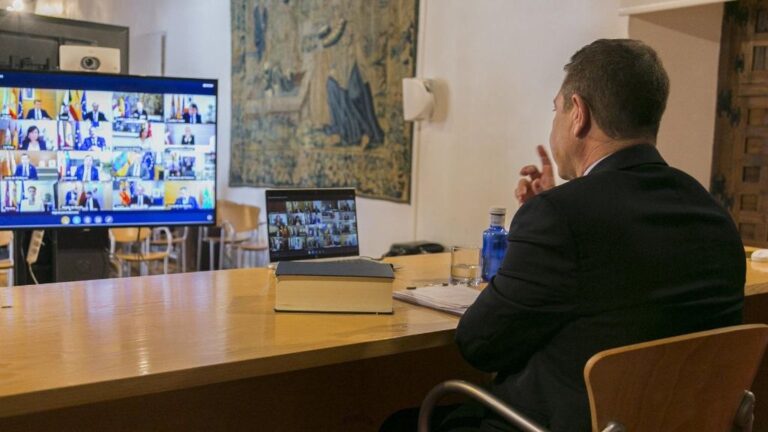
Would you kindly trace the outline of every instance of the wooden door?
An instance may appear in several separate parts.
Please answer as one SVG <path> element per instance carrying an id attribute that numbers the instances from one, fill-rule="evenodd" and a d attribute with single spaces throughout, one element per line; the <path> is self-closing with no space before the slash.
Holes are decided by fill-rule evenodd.
<path id="1" fill-rule="evenodd" d="M 718 82 L 718 94 L 711 191 L 732 214 L 745 244 L 768 247 L 768 0 L 742 0 L 725 3 Z"/>

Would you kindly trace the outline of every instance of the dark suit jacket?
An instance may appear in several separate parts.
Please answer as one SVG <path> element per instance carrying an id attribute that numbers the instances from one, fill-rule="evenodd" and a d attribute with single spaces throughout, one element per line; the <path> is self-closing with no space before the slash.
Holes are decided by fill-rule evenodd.
<path id="1" fill-rule="evenodd" d="M 97 198 L 96 199 L 95 197 L 91 199 L 91 211 L 97 211 L 101 209 L 100 204 Z M 82 205 L 85 210 L 89 210 L 87 209 L 88 203 L 88 199 L 84 199 Z"/>
<path id="2" fill-rule="evenodd" d="M 33 108 L 29 110 L 28 110 L 27 114 L 25 118 L 26 119 L 34 119 L 35 117 L 35 109 Z M 41 109 L 41 115 L 42 119 L 51 119 L 51 118 L 45 109 Z"/>
<path id="3" fill-rule="evenodd" d="M 601 161 L 591 173 L 538 195 L 520 208 L 511 224 L 506 255 L 497 275 L 460 320 L 455 339 L 464 357 L 477 368 L 498 373 L 491 391 L 552 431 L 590 431 L 590 415 L 583 374 L 585 363 L 593 354 L 606 349 L 659 338 L 741 323 L 745 274 L 745 256 L 742 243 L 730 216 L 695 179 L 667 165 L 652 145 L 639 145 L 618 152 Z M 489 429 L 494 420 L 488 419 L 484 426 Z"/>
<path id="4" fill-rule="evenodd" d="M 105 137 L 96 136 L 95 143 L 93 138 L 89 136 L 89 137 L 84 138 L 83 142 L 79 149 L 83 151 L 90 150 L 95 148 L 99 148 L 103 150 L 106 145 Z"/>
<path id="5" fill-rule="evenodd" d="M 189 197 L 186 206 L 186 208 L 191 209 L 197 209 L 198 205 L 196 199 L 193 197 Z M 178 197 L 173 205 L 180 206 L 184 205 L 182 197 Z"/>
<path id="6" fill-rule="evenodd" d="M 194 135 L 190 135 L 188 138 L 186 135 L 182 135 L 181 142 L 183 145 L 195 144 L 195 139 Z"/>
<path id="7" fill-rule="evenodd" d="M 131 199 L 131 204 L 149 205 L 153 204 L 152 203 L 151 197 L 146 194 L 142 195 L 142 199 L 140 203 L 138 195 L 133 196 Z"/>
<path id="8" fill-rule="evenodd" d="M 93 118 L 93 111 L 90 111 L 85 114 L 84 119 L 84 120 L 89 121 L 97 121 L 95 122 L 103 121 L 107 121 L 107 119 L 104 113 L 100 111 L 99 110 L 98 115 L 96 119 Z"/>
<path id="9" fill-rule="evenodd" d="M 191 118 L 189 113 L 184 113 L 183 115 L 183 119 L 184 123 L 190 123 L 190 118 Z M 201 123 L 201 116 L 198 112 L 195 116 L 195 123 Z"/>
<path id="10" fill-rule="evenodd" d="M 43 140 L 42 137 L 38 138 L 38 142 L 40 147 L 40 151 L 45 151 L 47 150 L 47 146 L 45 140 Z M 19 150 L 28 150 L 28 149 L 30 142 L 25 139 L 21 142 L 19 146 Z"/>
<path id="11" fill-rule="evenodd" d="M 38 178 L 36 167 L 31 164 L 29 166 L 28 173 L 28 177 L 26 178 L 33 180 Z M 23 166 L 24 165 L 20 164 L 16 166 L 16 168 L 14 174 L 15 177 L 23 177 Z"/>
<path id="12" fill-rule="evenodd" d="M 84 178 L 85 174 L 85 166 L 80 164 L 76 170 L 76 175 L 77 180 L 86 181 L 98 181 L 99 177 L 98 170 L 96 167 L 92 166 L 91 165 L 90 174 L 87 178 Z"/>

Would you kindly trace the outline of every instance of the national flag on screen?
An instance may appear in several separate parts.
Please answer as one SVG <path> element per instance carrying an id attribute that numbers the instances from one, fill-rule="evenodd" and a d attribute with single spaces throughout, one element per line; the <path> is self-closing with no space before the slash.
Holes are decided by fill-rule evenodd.
<path id="1" fill-rule="evenodd" d="M 70 94 L 69 109 L 70 119 L 77 121 L 83 120 L 82 119 L 79 103 L 77 102 L 80 98 L 80 94 L 76 90 L 74 96 Z"/>
<path id="2" fill-rule="evenodd" d="M 173 96 L 171 96 L 171 112 L 169 118 L 175 118 L 176 116 L 176 106 L 175 101 Z"/>
<path id="3" fill-rule="evenodd" d="M 88 110 L 87 105 L 86 91 L 84 90 L 83 90 L 81 98 L 81 111 L 83 119 Z M 98 122 L 98 118 L 97 118 L 93 121 Z"/>
<path id="4" fill-rule="evenodd" d="M 151 122 L 148 122 L 147 125 L 147 138 L 151 138 L 152 137 L 152 133 Z"/>
<path id="5" fill-rule="evenodd" d="M 81 144 L 81 133 L 80 124 L 79 122 L 75 122 L 74 142 L 73 145 L 74 149 L 79 149 Z"/>
<path id="6" fill-rule="evenodd" d="M 125 112 L 124 116 L 127 118 L 131 117 L 132 113 L 132 103 L 129 97 L 124 99 Z"/>
<path id="7" fill-rule="evenodd" d="M 11 99 L 9 105 L 9 114 L 12 119 L 18 119 L 19 113 L 17 110 L 16 102 L 17 98 L 17 94 L 19 93 L 19 89 L 15 88 L 12 91 L 11 95 Z"/>
<path id="8" fill-rule="evenodd" d="M 19 145 L 19 134 L 20 132 L 18 124 L 14 122 L 12 125 L 11 132 L 11 145 L 12 145 L 14 149 L 18 149 Z"/>
<path id="9" fill-rule="evenodd" d="M 18 101 L 17 116 L 19 118 L 23 118 L 23 110 L 22 97 L 23 89 L 18 89 L 18 98 L 17 96 Z"/>
<path id="10" fill-rule="evenodd" d="M 10 159 L 12 156 L 10 151 L 7 150 L 3 152 L 4 156 L 2 164 L 2 176 L 4 177 L 9 176 L 13 173 L 12 172 L 10 168 Z"/>
<path id="11" fill-rule="evenodd" d="M 70 92 L 68 91 L 63 94 L 59 115 L 64 119 L 68 119 L 69 117 L 69 101 L 71 97 Z"/>
<path id="12" fill-rule="evenodd" d="M 119 152 L 112 162 L 112 170 L 115 174 L 117 176 L 123 177 L 127 175 L 128 169 L 130 165 L 127 152 Z"/>

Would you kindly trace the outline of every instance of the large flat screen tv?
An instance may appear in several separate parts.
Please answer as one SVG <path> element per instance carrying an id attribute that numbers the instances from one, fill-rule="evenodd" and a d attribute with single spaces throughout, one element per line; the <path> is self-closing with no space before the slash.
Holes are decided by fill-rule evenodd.
<path id="1" fill-rule="evenodd" d="M 0 71 L 0 229 L 51 227 L 91 227 L 211 224 L 215 219 L 217 108 L 217 80 L 58 72 Z"/>

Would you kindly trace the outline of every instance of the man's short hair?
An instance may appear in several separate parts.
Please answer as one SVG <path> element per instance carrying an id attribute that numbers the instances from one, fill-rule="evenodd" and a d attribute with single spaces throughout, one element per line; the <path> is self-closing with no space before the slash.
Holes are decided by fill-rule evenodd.
<path id="1" fill-rule="evenodd" d="M 585 100 L 595 121 L 608 136 L 615 139 L 644 138 L 656 138 L 669 92 L 669 79 L 658 56 L 654 50 L 640 41 L 628 39 L 600 39 L 582 48 L 573 55 L 570 61 L 564 68 L 566 75 L 561 90 L 565 109 L 571 109 L 571 95 L 577 94 Z"/>

